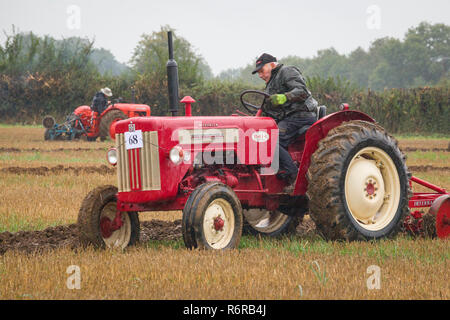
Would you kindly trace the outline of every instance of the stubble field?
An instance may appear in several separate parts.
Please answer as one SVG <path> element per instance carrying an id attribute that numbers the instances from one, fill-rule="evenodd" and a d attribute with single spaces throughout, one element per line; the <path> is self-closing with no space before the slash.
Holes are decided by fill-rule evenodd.
<path id="1" fill-rule="evenodd" d="M 238 250 L 219 252 L 190 251 L 185 249 L 181 237 L 181 212 L 141 213 L 141 240 L 139 245 L 124 251 L 82 249 L 78 247 L 75 223 L 81 202 L 91 189 L 104 184 L 116 184 L 115 169 L 107 165 L 105 154 L 112 142 L 43 142 L 43 127 L 0 126 L 0 299 L 329 299 L 450 299 L 450 284 L 448 277 L 450 250 L 449 241 L 412 237 L 400 234 L 396 239 L 373 242 L 326 242 L 315 234 L 312 222 L 307 219 L 299 226 L 297 235 L 280 239 L 271 239 L 243 236 Z M 400 147 L 408 156 L 407 164 L 414 175 L 450 190 L 450 137 L 424 138 L 399 137 Z M 78 265 L 81 277 L 80 289 L 68 289 L 67 282 L 71 275 L 69 266 Z M 379 266 L 381 280 L 379 289 L 368 289 L 371 274 L 369 266 Z M 425 191 L 422 187 L 414 191 Z"/>

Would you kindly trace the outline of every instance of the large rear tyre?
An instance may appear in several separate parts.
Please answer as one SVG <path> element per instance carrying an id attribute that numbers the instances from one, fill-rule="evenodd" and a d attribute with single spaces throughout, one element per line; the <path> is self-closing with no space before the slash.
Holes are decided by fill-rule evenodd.
<path id="1" fill-rule="evenodd" d="M 100 132 L 99 136 L 101 141 L 105 141 L 109 136 L 110 138 L 110 129 L 112 124 L 118 121 L 125 119 L 127 119 L 127 117 L 122 111 L 118 110 L 111 110 L 102 117 L 100 121 Z"/>
<path id="2" fill-rule="evenodd" d="M 346 122 L 331 130 L 325 138 L 320 141 L 317 149 L 311 157 L 311 163 L 307 173 L 309 205 L 311 217 L 315 223 L 320 234 L 329 240 L 364 240 L 394 237 L 402 228 L 404 220 L 409 211 L 408 202 L 411 192 L 409 185 L 410 175 L 405 164 L 405 157 L 398 148 L 397 141 L 381 127 L 373 123 L 361 121 Z"/>
<path id="3" fill-rule="evenodd" d="M 242 208 L 239 200 L 231 188 L 221 183 L 214 182 L 203 184 L 196 188 L 191 194 L 183 210 L 182 229 L 183 239 L 187 248 L 191 249 L 195 248 L 211 250 L 233 249 L 238 247 L 242 233 L 243 218 L 242 213 Z"/>
<path id="4" fill-rule="evenodd" d="M 116 215 L 116 210 L 117 198 L 116 200 L 117 189 L 115 186 L 108 185 L 98 187 L 90 192 L 88 194 L 83 201 L 78 216 L 78 226 L 81 245 L 92 245 L 98 248 L 119 248 L 123 249 L 129 246 L 134 245 L 139 241 L 140 226 L 137 212 L 122 212 L 122 226 L 118 229 L 114 231 L 111 229 L 111 225 Z"/>
<path id="5" fill-rule="evenodd" d="M 270 211 L 263 209 L 251 209 L 243 211 L 244 219 L 243 234 L 259 235 L 271 237 L 276 237 L 295 233 L 296 229 L 300 222 L 300 217 L 296 216 L 290 216 L 285 214 L 280 211 Z"/>

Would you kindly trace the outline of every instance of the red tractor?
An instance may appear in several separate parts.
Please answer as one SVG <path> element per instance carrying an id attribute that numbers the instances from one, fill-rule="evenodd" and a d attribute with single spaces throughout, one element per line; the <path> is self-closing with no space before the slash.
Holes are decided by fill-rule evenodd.
<path id="1" fill-rule="evenodd" d="M 113 137 L 114 127 L 117 121 L 137 116 L 142 116 L 146 117 L 150 116 L 151 110 L 148 105 L 140 104 L 113 103 L 100 114 L 94 111 L 87 105 L 77 107 L 72 114 L 68 116 L 65 122 L 61 124 L 56 124 L 54 118 L 50 116 L 44 117 L 43 124 L 46 129 L 44 136 L 44 140 L 71 140 L 80 138 L 82 136 L 86 136 L 88 141 L 94 141 L 99 137 L 103 141 L 109 136 Z"/>
<path id="2" fill-rule="evenodd" d="M 82 241 L 101 247 L 124 247 L 137 243 L 139 236 L 138 212 L 183 210 L 182 232 L 187 248 L 225 249 L 238 247 L 244 225 L 252 232 L 275 235 L 296 227 L 303 215 L 309 213 L 323 238 L 335 240 L 366 240 L 392 237 L 402 230 L 412 207 L 432 207 L 439 223 L 438 234 L 443 237 L 449 236 L 450 196 L 442 189 L 411 176 L 405 164 L 405 157 L 399 148 L 395 139 L 366 114 L 349 109 L 345 104 L 340 111 L 325 116 L 325 107 L 320 107 L 317 122 L 300 130 L 296 141 L 288 148 L 292 158 L 298 163 L 299 169 L 294 191 L 290 194 L 282 193 L 286 183 L 276 177 L 278 127 L 273 118 L 261 116 L 261 107 L 245 102 L 245 95 L 255 92 L 246 91 L 241 96 L 242 104 L 255 116 L 244 115 L 196 117 L 190 115 L 190 97 L 183 99 L 186 104 L 186 116 L 172 117 L 137 117 L 117 122 L 115 129 L 116 147 L 108 150 L 108 162 L 117 166 L 118 186 L 101 186 L 90 192 L 83 201 L 78 218 Z M 433 188 L 436 193 L 423 193 L 411 195 L 411 181 Z"/>
<path id="3" fill-rule="evenodd" d="M 78 220 L 81 243 L 103 247 L 125 248 L 138 242 L 140 230 L 138 212 L 182 210 L 182 236 L 187 248 L 222 249 L 237 248 L 243 229 L 255 233 L 275 236 L 294 229 L 306 213 L 314 220 L 318 231 L 324 238 L 334 240 L 367 240 L 393 237 L 406 226 L 413 230 L 421 227 L 421 219 L 430 221 L 417 212 L 409 213 L 412 208 L 431 207 L 429 215 L 436 221 L 437 236 L 444 238 L 450 236 L 450 195 L 443 189 L 411 176 L 405 164 L 405 157 L 399 148 L 396 140 L 369 116 L 359 111 L 349 110 L 348 105 L 342 105 L 340 111 L 327 115 L 325 106 L 318 107 L 316 123 L 299 129 L 296 141 L 290 145 L 288 150 L 299 169 L 293 193 L 284 193 L 286 182 L 278 178 L 278 129 L 276 121 L 271 117 L 262 116 L 267 94 L 260 91 L 244 91 L 241 95 L 241 103 L 253 117 L 243 113 L 227 116 L 191 116 L 192 97 L 185 97 L 181 102 L 185 104 L 185 116 L 177 116 L 178 76 L 176 63 L 173 59 L 171 36 L 169 31 L 169 59 L 168 64 L 169 104 L 173 117 L 137 117 L 118 121 L 114 129 L 116 146 L 108 151 L 107 160 L 117 167 L 118 186 L 100 186 L 88 193 L 81 205 Z M 426 186 L 435 192 L 412 194 L 412 182 Z M 258 95 L 262 98 L 257 104 L 250 95 Z"/>

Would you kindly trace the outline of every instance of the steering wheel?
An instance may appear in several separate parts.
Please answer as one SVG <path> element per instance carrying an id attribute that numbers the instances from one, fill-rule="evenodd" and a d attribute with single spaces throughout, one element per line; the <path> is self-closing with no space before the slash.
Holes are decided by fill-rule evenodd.
<path id="1" fill-rule="evenodd" d="M 257 116 L 258 111 L 261 110 L 263 111 L 270 116 L 275 119 L 278 120 L 278 116 L 265 108 L 264 107 L 266 103 L 267 98 L 271 97 L 268 93 L 258 90 L 246 90 L 242 92 L 240 96 L 240 100 L 245 109 L 253 116 Z M 251 93 L 252 94 L 258 94 L 264 96 L 263 102 L 259 106 L 255 105 L 252 104 L 244 100 L 244 96 Z"/>
<path id="2" fill-rule="evenodd" d="M 266 100 L 266 98 L 270 97 L 270 95 L 262 91 L 256 90 L 246 90 L 242 92 L 240 96 L 240 100 L 245 109 L 252 115 L 256 115 L 257 112 L 264 107 Z M 264 96 L 264 99 L 261 105 L 257 106 L 250 103 L 244 100 L 244 96 L 251 93 L 255 93 Z"/>

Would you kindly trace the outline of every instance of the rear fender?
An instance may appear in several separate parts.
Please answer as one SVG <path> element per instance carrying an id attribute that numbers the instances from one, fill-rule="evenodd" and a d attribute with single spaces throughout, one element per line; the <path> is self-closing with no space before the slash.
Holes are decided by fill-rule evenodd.
<path id="1" fill-rule="evenodd" d="M 347 121 L 358 120 L 371 122 L 375 122 L 375 120 L 366 114 L 355 110 L 343 110 L 329 115 L 320 119 L 311 126 L 306 133 L 305 140 L 305 145 L 302 156 L 294 191 L 294 195 L 304 195 L 307 190 L 307 183 L 306 174 L 309 167 L 312 154 L 316 151 L 319 141 L 326 137 L 329 131 Z"/>
<path id="2" fill-rule="evenodd" d="M 102 117 L 108 112 L 112 110 L 119 110 L 122 112 L 129 118 L 140 116 L 150 116 L 151 114 L 151 109 L 148 105 L 140 104 L 133 104 L 117 103 L 111 105 L 106 109 L 105 109 L 101 115 Z"/>

